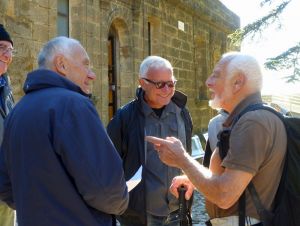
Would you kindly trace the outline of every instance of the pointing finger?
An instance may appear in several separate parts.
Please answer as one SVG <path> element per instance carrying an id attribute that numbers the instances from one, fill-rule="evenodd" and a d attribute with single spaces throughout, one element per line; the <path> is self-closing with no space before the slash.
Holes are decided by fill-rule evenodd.
<path id="1" fill-rule="evenodd" d="M 167 140 L 160 138 L 152 136 L 145 136 L 145 140 L 149 142 L 154 144 L 155 145 L 160 145 L 169 143 Z"/>

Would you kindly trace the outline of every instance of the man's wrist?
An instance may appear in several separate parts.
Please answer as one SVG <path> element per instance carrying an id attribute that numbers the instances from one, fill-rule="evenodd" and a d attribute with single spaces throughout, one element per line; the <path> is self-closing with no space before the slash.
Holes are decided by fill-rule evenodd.
<path id="1" fill-rule="evenodd" d="M 187 170 L 189 168 L 193 165 L 192 162 L 193 158 L 186 152 L 185 152 L 182 159 L 179 161 L 180 167 L 183 171 Z"/>

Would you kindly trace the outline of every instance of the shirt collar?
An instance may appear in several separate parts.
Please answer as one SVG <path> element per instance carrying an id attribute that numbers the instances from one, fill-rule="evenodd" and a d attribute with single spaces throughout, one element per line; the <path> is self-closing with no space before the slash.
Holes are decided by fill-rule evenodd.
<path id="1" fill-rule="evenodd" d="M 144 97 L 142 97 L 141 100 L 142 105 L 142 109 L 146 117 L 152 114 L 155 115 L 156 115 L 154 111 L 152 109 L 146 102 L 144 99 Z M 160 118 L 164 118 L 167 113 L 176 113 L 176 108 L 175 104 L 174 104 L 171 99 L 170 104 L 166 105 Z"/>

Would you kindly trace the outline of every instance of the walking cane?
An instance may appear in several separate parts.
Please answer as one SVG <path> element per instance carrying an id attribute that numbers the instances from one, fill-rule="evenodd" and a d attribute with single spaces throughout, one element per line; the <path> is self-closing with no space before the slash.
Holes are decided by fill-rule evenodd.
<path id="1" fill-rule="evenodd" d="M 190 210 L 187 205 L 187 200 L 185 198 L 186 188 L 184 186 L 180 186 L 178 189 L 179 197 L 179 210 L 180 226 L 192 226 L 192 220 L 190 212 Z"/>

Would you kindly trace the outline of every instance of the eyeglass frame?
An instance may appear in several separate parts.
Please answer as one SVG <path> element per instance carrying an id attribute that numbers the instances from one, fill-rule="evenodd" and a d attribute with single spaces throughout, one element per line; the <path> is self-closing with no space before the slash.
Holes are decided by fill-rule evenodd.
<path id="1" fill-rule="evenodd" d="M 177 80 L 169 81 L 160 81 L 156 82 L 146 78 L 141 78 L 144 80 L 149 83 L 153 84 L 158 89 L 163 89 L 167 84 L 168 88 L 174 88 L 177 82 Z"/>
<path id="2" fill-rule="evenodd" d="M 14 48 L 6 46 L 7 45 L 1 45 L 0 43 L 0 54 L 4 54 L 8 52 L 9 53 L 13 55 L 17 52 L 16 51 Z"/>

